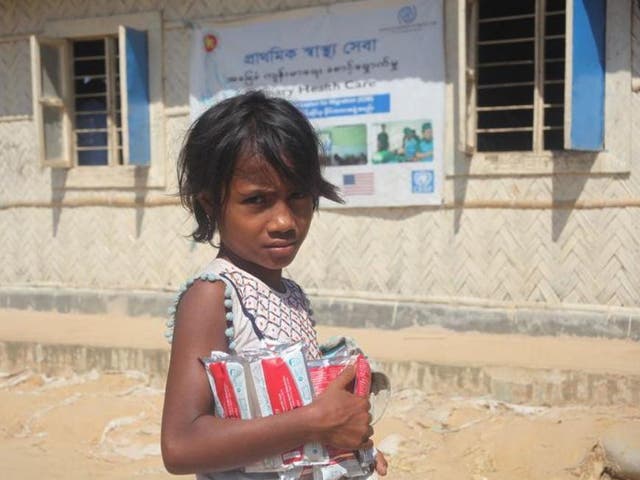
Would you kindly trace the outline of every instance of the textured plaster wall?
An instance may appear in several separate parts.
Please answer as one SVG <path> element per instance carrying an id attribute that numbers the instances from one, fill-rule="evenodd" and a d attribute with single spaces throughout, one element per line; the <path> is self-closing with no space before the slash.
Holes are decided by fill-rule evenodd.
<path id="1" fill-rule="evenodd" d="M 182 25 L 182 20 L 237 16 L 331 3 L 316 1 L 157 1 L 79 2 L 67 0 L 32 2 L 0 0 L 0 241 L 0 287 L 44 286 L 114 290 L 173 290 L 215 253 L 210 247 L 195 245 L 185 238 L 191 224 L 179 206 L 112 206 L 151 199 L 167 199 L 175 190 L 175 159 L 183 133 L 187 127 L 189 30 Z M 445 207 L 321 210 L 299 256 L 287 272 L 318 297 L 485 305 L 503 308 L 530 306 L 549 308 L 575 306 L 593 310 L 629 308 L 635 312 L 640 306 L 640 135 L 631 138 L 631 159 L 628 172 L 591 174 L 587 165 L 581 174 L 503 175 L 446 179 Z M 167 185 L 160 189 L 94 189 L 62 188 L 64 174 L 39 167 L 32 114 L 30 58 L 28 35 L 42 31 L 45 20 L 95 17 L 161 9 L 164 23 L 163 54 Z M 634 92 L 630 106 L 633 132 L 640 128 L 640 94 Z M 628 37 L 634 48 L 632 62 L 635 74 L 640 64 L 640 37 Z M 620 201 L 616 208 L 593 208 L 602 199 Z M 532 203 L 531 208 L 508 208 L 509 202 Z M 635 32 L 639 32 L 638 8 L 635 1 Z M 78 206 L 54 206 L 77 200 Z M 80 206 L 89 197 L 93 204 Z M 450 92 L 456 79 L 449 79 Z M 563 208 L 550 208 L 559 201 Z"/>

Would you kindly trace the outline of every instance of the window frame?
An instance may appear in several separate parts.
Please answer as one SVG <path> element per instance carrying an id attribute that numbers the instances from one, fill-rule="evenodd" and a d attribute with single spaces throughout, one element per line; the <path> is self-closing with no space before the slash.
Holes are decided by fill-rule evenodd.
<path id="1" fill-rule="evenodd" d="M 150 160 L 148 165 L 129 164 L 125 165 L 77 166 L 73 154 L 59 165 L 68 168 L 64 172 L 54 175 L 61 180 L 54 183 L 54 188 L 135 188 L 143 187 L 158 188 L 166 187 L 166 178 L 164 160 L 164 108 L 162 98 L 162 21 L 160 11 L 70 20 L 49 21 L 44 26 L 42 38 L 71 42 L 71 40 L 111 36 L 120 37 L 120 26 L 146 31 L 148 48 L 149 114 Z M 42 127 L 41 117 L 33 116 L 38 129 Z M 32 67 L 32 75 L 38 76 L 38 72 Z"/>
<path id="2" fill-rule="evenodd" d="M 451 70 L 457 80 L 455 91 L 456 101 L 451 101 L 448 111 L 452 118 L 457 118 L 457 128 L 452 133 L 448 148 L 452 155 L 446 156 L 452 160 L 445 162 L 446 175 L 482 176 L 493 175 L 541 175 L 564 173 L 628 173 L 630 169 L 631 145 L 631 114 L 628 106 L 631 101 L 631 44 L 629 40 L 631 33 L 631 0 L 621 0 L 617 2 L 607 2 L 605 48 L 606 68 L 605 72 L 604 127 L 604 150 L 599 152 L 588 152 L 573 150 L 551 151 L 477 152 L 475 142 L 475 123 L 476 119 L 474 90 L 473 85 L 475 73 L 469 65 L 474 65 L 475 30 L 471 17 L 478 0 L 459 0 L 447 4 L 446 16 L 447 27 L 456 32 L 450 43 L 455 54 L 451 58 Z M 572 4 L 572 0 L 567 0 L 567 5 Z"/>
<path id="3" fill-rule="evenodd" d="M 39 148 L 39 161 L 42 167 L 48 166 L 56 168 L 67 168 L 72 166 L 73 158 L 72 140 L 73 130 L 71 118 L 73 114 L 68 108 L 71 103 L 71 94 L 70 89 L 72 78 L 69 68 L 70 62 L 70 45 L 66 39 L 47 37 L 42 36 L 37 38 L 32 36 L 30 41 L 32 54 L 31 61 L 33 76 L 33 108 Z M 42 72 L 41 50 L 43 46 L 52 47 L 58 50 L 59 57 L 60 89 L 60 96 L 47 96 L 43 89 Z M 62 135 L 61 139 L 61 149 L 62 157 L 51 159 L 47 157 L 44 120 L 44 112 L 45 108 L 54 108 L 60 111 Z"/>

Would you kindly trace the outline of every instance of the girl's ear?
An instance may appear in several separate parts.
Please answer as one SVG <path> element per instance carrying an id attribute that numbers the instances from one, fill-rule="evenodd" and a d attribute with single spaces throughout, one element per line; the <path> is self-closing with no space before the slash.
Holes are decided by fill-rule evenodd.
<path id="1" fill-rule="evenodd" d="M 202 192 L 195 196 L 200 206 L 202 207 L 209 218 L 214 218 L 214 210 L 213 203 L 208 193 L 206 192 Z"/>

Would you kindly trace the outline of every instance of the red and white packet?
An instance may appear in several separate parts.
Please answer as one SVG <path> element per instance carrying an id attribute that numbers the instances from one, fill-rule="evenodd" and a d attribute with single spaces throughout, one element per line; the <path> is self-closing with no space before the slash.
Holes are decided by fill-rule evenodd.
<path id="1" fill-rule="evenodd" d="M 249 419 L 253 418 L 251 397 L 253 389 L 249 375 L 249 365 L 242 357 L 229 355 L 224 352 L 212 352 L 211 357 L 201 359 L 204 365 L 214 398 L 214 408 L 217 416 L 221 418 Z"/>
<path id="2" fill-rule="evenodd" d="M 371 386 L 371 370 L 369 362 L 363 354 L 358 354 L 353 356 L 335 356 L 309 361 L 307 367 L 316 396 L 325 391 L 329 384 L 338 377 L 349 364 L 354 364 L 356 369 L 353 389 L 353 393 L 359 396 L 368 397 Z M 328 460 L 324 465 L 315 466 L 313 470 L 313 480 L 333 480 L 345 477 L 357 477 L 371 473 L 373 465 L 373 454 L 368 450 L 353 451 L 334 448 L 326 445 L 325 450 Z"/>

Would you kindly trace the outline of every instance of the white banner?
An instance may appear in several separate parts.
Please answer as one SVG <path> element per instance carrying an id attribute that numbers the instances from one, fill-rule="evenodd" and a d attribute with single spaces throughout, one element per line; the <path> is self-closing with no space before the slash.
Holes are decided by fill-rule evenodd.
<path id="1" fill-rule="evenodd" d="M 290 12 L 234 23 L 195 28 L 193 32 L 190 77 L 190 103 L 192 118 L 196 117 L 212 104 L 246 90 L 259 88 L 294 102 L 307 116 L 316 128 L 327 157 L 326 178 L 340 188 L 348 206 L 391 206 L 437 204 L 441 202 L 445 87 L 442 0 L 417 0 L 412 2 L 380 1 L 358 2 Z M 336 206 L 331 202 L 320 202 L 323 207 Z"/>

